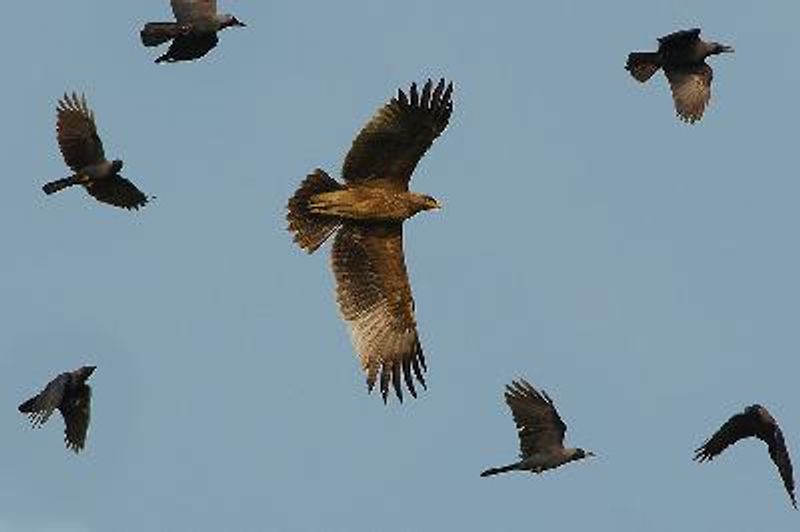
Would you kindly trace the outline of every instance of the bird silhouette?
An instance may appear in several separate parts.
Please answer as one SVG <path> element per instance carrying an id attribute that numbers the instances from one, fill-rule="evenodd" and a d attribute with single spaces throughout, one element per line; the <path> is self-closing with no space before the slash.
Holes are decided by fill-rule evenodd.
<path id="1" fill-rule="evenodd" d="M 702 446 L 695 450 L 695 460 L 702 463 L 714 459 L 730 446 L 743 439 L 751 437 L 756 437 L 767 444 L 770 457 L 778 470 L 793 507 L 797 510 L 797 504 L 794 491 L 795 488 L 791 461 L 782 432 L 778 424 L 766 408 L 757 404 L 748 407 L 742 412 L 731 417 Z"/>
<path id="2" fill-rule="evenodd" d="M 732 47 L 714 42 L 707 42 L 700 39 L 700 28 L 675 32 L 658 39 L 659 47 L 656 52 L 632 52 L 628 57 L 626 68 L 635 79 L 643 83 L 659 70 L 663 69 L 671 88 L 675 107 L 678 117 L 687 123 L 693 123 L 701 119 L 711 96 L 711 84 L 713 77 L 713 70 L 705 61 L 710 56 L 734 51 Z"/>
<path id="3" fill-rule="evenodd" d="M 399 400 L 403 400 L 401 375 L 411 396 L 417 397 L 413 377 L 424 387 L 425 360 L 416 327 L 413 299 L 404 260 L 403 243 L 403 222 L 421 211 L 441 208 L 439 203 L 430 196 L 409 192 L 408 187 L 414 169 L 433 142 L 447 127 L 452 111 L 452 83 L 448 84 L 442 79 L 435 87 L 429 79 L 421 91 L 412 83 L 408 96 L 402 91 L 374 115 L 357 136 L 344 162 L 342 173 L 345 184 L 341 184 L 319 169 L 308 176 L 288 203 L 287 219 L 296 243 L 311 254 L 333 234 L 332 267 L 337 283 L 337 298 L 341 313 L 350 326 L 355 347 L 367 376 L 368 391 L 372 390 L 379 376 L 381 395 L 386 403 L 390 382 Z"/>
<path id="4" fill-rule="evenodd" d="M 245 24 L 232 15 L 217 13 L 217 0 L 171 0 L 171 6 L 176 22 L 155 22 L 147 23 L 139 33 L 143 44 L 148 47 L 159 46 L 167 42 L 172 41 L 167 52 L 156 59 L 155 63 L 187 61 L 197 59 L 204 56 L 218 44 L 218 32 L 229 27 L 245 27 Z"/>
<path id="5" fill-rule="evenodd" d="M 538 474 L 570 462 L 594 456 L 594 453 L 578 448 L 564 448 L 564 439 L 567 428 L 557 411 L 551 398 L 543 391 L 539 392 L 523 378 L 506 387 L 505 400 L 510 409 L 518 430 L 518 435 L 520 442 L 520 461 L 504 466 L 487 469 L 481 473 L 482 478 L 512 471 L 527 471 Z"/>
<path id="6" fill-rule="evenodd" d="M 28 415 L 34 427 L 41 427 L 56 409 L 60 411 L 65 423 L 65 443 L 67 448 L 77 453 L 84 448 L 90 419 L 91 397 L 91 387 L 85 383 L 95 370 L 95 366 L 84 366 L 74 371 L 62 373 L 52 380 L 40 393 L 24 402 L 18 407 L 19 411 Z"/>

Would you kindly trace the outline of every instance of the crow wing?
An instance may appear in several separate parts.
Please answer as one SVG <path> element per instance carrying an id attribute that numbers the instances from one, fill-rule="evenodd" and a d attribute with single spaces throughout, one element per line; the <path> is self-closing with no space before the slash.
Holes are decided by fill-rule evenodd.
<path id="1" fill-rule="evenodd" d="M 148 202 L 148 197 L 133 184 L 128 180 L 118 175 L 103 179 L 99 179 L 88 182 L 84 185 L 88 193 L 98 201 L 122 208 L 137 210 Z"/>
<path id="2" fill-rule="evenodd" d="M 202 32 L 200 33 L 188 33 L 177 37 L 173 39 L 167 52 L 156 60 L 157 63 L 164 62 L 175 62 L 193 60 L 204 56 L 211 50 L 217 46 L 219 40 L 216 32 Z"/>
<path id="3" fill-rule="evenodd" d="M 67 448 L 77 453 L 84 448 L 90 417 L 91 389 L 87 384 L 82 384 L 70 392 L 61 405 L 60 410 L 65 422 L 65 443 Z"/>
<path id="4" fill-rule="evenodd" d="M 380 372 L 380 386 L 382 397 L 386 402 L 390 381 L 399 400 L 403 400 L 401 382 L 401 375 L 409 392 L 415 397 L 414 377 L 425 387 L 423 373 L 426 369 L 424 357 L 416 328 L 413 299 L 404 260 L 401 223 L 360 225 L 346 222 L 336 234 L 332 252 L 332 266 L 337 282 L 337 298 L 341 313 L 350 326 L 354 344 L 367 378 L 368 390 L 372 390 Z"/>
<path id="5" fill-rule="evenodd" d="M 69 378 L 69 374 L 64 373 L 58 376 L 54 379 L 38 394 L 19 405 L 18 410 L 22 413 L 27 414 L 34 427 L 38 427 L 44 424 L 52 414 L 54 410 L 58 408 L 62 401 Z"/>
<path id="6" fill-rule="evenodd" d="M 694 29 L 676 31 L 665 36 L 658 38 L 659 44 L 663 46 L 684 46 L 690 43 L 697 41 L 701 32 L 701 28 L 692 28 Z"/>
<path id="7" fill-rule="evenodd" d="M 79 172 L 86 167 L 101 162 L 105 160 L 103 145 L 97 131 L 93 112 L 89 109 L 84 94 L 80 98 L 74 92 L 71 96 L 66 94 L 59 102 L 57 109 L 57 138 L 62 155 L 67 165 L 75 172 Z"/>
<path id="8" fill-rule="evenodd" d="M 177 22 L 181 24 L 190 24 L 198 21 L 206 21 L 216 16 L 217 12 L 217 4 L 216 0 L 171 0 L 171 5 L 173 13 Z"/>
<path id="9" fill-rule="evenodd" d="M 452 83 L 446 85 L 442 78 L 436 88 L 429 79 L 419 94 L 416 83 L 411 85 L 408 98 L 401 89 L 397 96 L 379 110 L 356 137 L 343 165 L 342 177 L 349 182 L 379 179 L 383 185 L 392 188 L 406 190 L 416 165 L 435 140 L 447 127 L 452 111 Z"/>
<path id="10" fill-rule="evenodd" d="M 524 459 L 536 453 L 563 447 L 563 442 L 567 427 L 559 415 L 551 399 L 544 391 L 538 392 L 523 378 L 507 386 L 505 399 L 511 411 L 518 430 L 518 436 L 520 440 L 520 457 Z"/>
<path id="11" fill-rule="evenodd" d="M 797 502 L 795 496 L 795 486 L 793 476 L 793 470 L 791 461 L 785 441 L 781 430 L 776 424 L 771 438 L 767 442 L 770 456 L 773 462 L 778 469 L 784 485 L 794 507 L 797 508 Z"/>
<path id="12" fill-rule="evenodd" d="M 695 450 L 695 460 L 702 462 L 713 459 L 730 446 L 742 439 L 756 435 L 758 430 L 757 422 L 750 413 L 744 412 L 733 416 L 724 423 L 702 446 Z"/>
<path id="13" fill-rule="evenodd" d="M 701 119 L 711 96 L 711 84 L 713 77 L 712 68 L 705 63 L 677 68 L 665 68 L 665 73 L 669 81 L 676 110 L 679 117 L 686 122 L 693 123 Z"/>

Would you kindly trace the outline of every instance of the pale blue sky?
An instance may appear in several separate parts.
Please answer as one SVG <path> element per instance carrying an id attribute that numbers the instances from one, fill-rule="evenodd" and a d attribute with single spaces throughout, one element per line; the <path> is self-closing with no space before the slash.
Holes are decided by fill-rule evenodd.
<path id="1" fill-rule="evenodd" d="M 0 529 L 4 532 L 417 530 L 790 531 L 799 524 L 763 445 L 743 442 L 709 465 L 693 464 L 691 451 L 730 415 L 756 400 L 769 407 L 782 424 L 795 461 L 800 461 L 800 414 L 797 410 L 800 188 L 796 168 L 798 5 L 791 2 L 549 2 L 221 1 L 249 27 L 224 32 L 219 47 L 200 62 L 155 66 L 158 51 L 143 49 L 137 38 L 141 24 L 170 16 L 167 0 L 122 1 L 16 2 L 0 37 L 4 58 L 2 154 L 6 174 L 0 205 L 3 274 L 0 278 L 0 419 L 4 451 L 0 457 Z M 442 199 L 444 211 L 419 215 L 406 225 L 406 253 L 429 370 L 429 391 L 401 406 L 370 396 L 334 301 L 327 247 L 309 258 L 295 247 L 285 229 L 284 204 L 306 173 L 319 165 L 335 175 L 358 128 L 400 87 L 440 75 L 455 81 L 454 111 L 450 126 L 419 166 L 411 187 Z M 137 214 L 101 205 L 76 189 L 46 198 L 39 186 L 66 173 L 54 135 L 55 103 L 64 90 L 86 91 L 110 156 L 125 159 L 125 174 L 158 199 Z M 694 127 L 677 122 L 663 76 L 642 87 L 622 69 L 629 50 L 652 48 L 658 35 L 700 25 L 706 37 L 734 45 L 737 53 L 714 59 L 714 95 L 705 119 Z M 551 393 L 568 425 L 567 443 L 593 450 L 599 456 L 538 477 L 524 474 L 482 480 L 481 469 L 514 460 L 519 444 L 502 395 L 504 384 L 520 375 Z M 86 451 L 77 457 L 64 450 L 60 418 L 33 432 L 15 406 L 56 374 L 87 363 L 96 364 L 93 417 Z"/>

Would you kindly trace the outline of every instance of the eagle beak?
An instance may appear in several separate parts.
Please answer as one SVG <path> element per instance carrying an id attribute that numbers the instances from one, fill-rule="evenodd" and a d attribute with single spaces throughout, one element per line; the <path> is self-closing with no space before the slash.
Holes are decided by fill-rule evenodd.
<path id="1" fill-rule="evenodd" d="M 588 451 L 584 454 L 586 454 L 586 457 L 595 457 L 596 455 L 596 454 L 590 451 Z"/>
<path id="2" fill-rule="evenodd" d="M 726 45 L 722 45 L 721 50 L 721 52 L 726 53 L 734 53 L 735 49 L 731 46 Z"/>
<path id="3" fill-rule="evenodd" d="M 432 208 L 435 210 L 441 210 L 443 207 L 441 203 L 437 200 L 435 202 L 435 206 Z"/>

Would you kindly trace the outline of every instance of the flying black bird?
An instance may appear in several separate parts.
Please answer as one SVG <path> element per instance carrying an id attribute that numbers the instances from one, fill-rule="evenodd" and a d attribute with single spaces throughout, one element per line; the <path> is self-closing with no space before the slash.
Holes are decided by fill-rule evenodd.
<path id="1" fill-rule="evenodd" d="M 447 127 L 452 111 L 452 85 L 442 79 L 435 87 L 429 79 L 420 93 L 413 83 L 408 96 L 402 91 L 375 114 L 358 135 L 345 159 L 342 174 L 345 184 L 340 184 L 319 168 L 306 178 L 288 203 L 287 218 L 296 243 L 311 254 L 336 232 L 332 254 L 332 266 L 337 283 L 337 297 L 341 313 L 350 326 L 355 347 L 367 376 L 368 391 L 372 391 L 379 374 L 382 397 L 386 403 L 390 382 L 402 402 L 401 374 L 411 395 L 415 397 L 414 376 L 424 386 L 425 359 L 416 328 L 413 299 L 404 260 L 403 245 L 403 221 L 422 211 L 441 208 L 439 203 L 430 196 L 409 192 L 409 182 L 415 167 L 434 141 Z"/>
<path id="2" fill-rule="evenodd" d="M 236 26 L 242 27 L 247 26 L 231 14 L 218 14 L 216 0 L 171 0 L 172 11 L 177 22 L 157 22 L 147 23 L 140 33 L 142 43 L 148 47 L 158 46 L 172 40 L 169 50 L 163 55 L 156 59 L 155 63 L 166 62 L 175 62 L 193 60 L 204 56 L 218 44 L 218 32 L 226 28 Z"/>
<path id="3" fill-rule="evenodd" d="M 782 432 L 776 421 L 763 406 L 755 404 L 748 407 L 743 412 L 733 416 L 702 446 L 696 449 L 694 459 L 699 462 L 711 460 L 720 454 L 728 447 L 742 439 L 754 436 L 766 443 L 771 458 L 779 472 L 795 510 L 797 506 L 794 490 L 793 470 L 790 458 Z"/>
<path id="4" fill-rule="evenodd" d="M 95 366 L 84 366 L 74 371 L 62 373 L 50 382 L 41 393 L 21 404 L 18 408 L 20 412 L 28 415 L 34 427 L 40 427 L 46 422 L 56 408 L 60 411 L 65 423 L 65 441 L 67 448 L 77 453 L 84 448 L 90 417 L 91 387 L 85 383 L 95 370 Z"/>
<path id="5" fill-rule="evenodd" d="M 565 448 L 563 442 L 567 428 L 558 413 L 551 398 L 544 392 L 536 391 L 526 380 L 522 379 L 506 386 L 505 399 L 511 411 L 518 430 L 518 436 L 520 440 L 520 461 L 509 465 L 485 470 L 481 474 L 482 478 L 511 471 L 527 471 L 537 473 L 556 468 L 566 463 L 593 456 L 594 453 L 578 448 Z"/>
<path id="6" fill-rule="evenodd" d="M 626 68 L 634 78 L 644 83 L 662 67 L 670 85 L 677 114 L 684 121 L 693 123 L 701 119 L 711 96 L 712 69 L 705 61 L 708 56 L 734 51 L 732 47 L 714 42 L 707 42 L 700 39 L 699 35 L 701 30 L 696 28 L 676 32 L 658 39 L 659 47 L 657 52 L 632 52 L 628 57 Z"/>
<path id="7" fill-rule="evenodd" d="M 60 149 L 66 164 L 75 172 L 72 176 L 47 183 L 43 187 L 44 192 L 49 195 L 74 185 L 82 185 L 90 195 L 101 202 L 128 209 L 137 209 L 148 203 L 148 198 L 134 185 L 119 174 L 124 162 L 120 160 L 108 161 L 105 157 L 102 141 L 98 135 L 93 112 L 89 109 L 84 94 L 80 98 L 74 93 L 70 96 L 65 94 L 59 102 L 57 110 L 57 137 Z"/>

